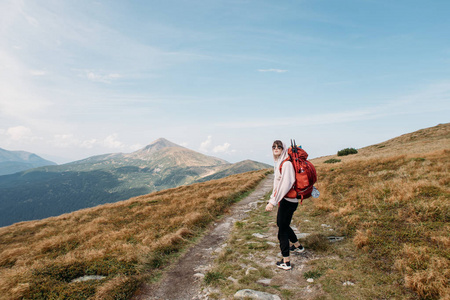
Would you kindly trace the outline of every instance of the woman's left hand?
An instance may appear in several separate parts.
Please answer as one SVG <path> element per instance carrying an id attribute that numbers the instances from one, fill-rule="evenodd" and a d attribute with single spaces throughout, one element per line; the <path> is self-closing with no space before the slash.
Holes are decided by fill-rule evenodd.
<path id="1" fill-rule="evenodd" d="M 268 203 L 265 209 L 267 211 L 272 211 L 274 207 L 271 203 Z"/>

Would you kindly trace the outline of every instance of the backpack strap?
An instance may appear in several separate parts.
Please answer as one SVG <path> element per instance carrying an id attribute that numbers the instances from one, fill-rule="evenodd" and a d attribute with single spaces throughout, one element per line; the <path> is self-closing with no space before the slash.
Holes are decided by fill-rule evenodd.
<path id="1" fill-rule="evenodd" d="M 281 162 L 279 169 L 280 173 L 282 172 L 282 168 L 283 164 L 287 161 L 290 161 L 290 157 L 287 157 L 286 159 Z"/>

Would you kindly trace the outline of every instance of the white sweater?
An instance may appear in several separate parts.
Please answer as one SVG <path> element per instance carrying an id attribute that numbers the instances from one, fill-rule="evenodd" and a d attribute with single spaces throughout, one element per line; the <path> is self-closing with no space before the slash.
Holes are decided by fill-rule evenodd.
<path id="1" fill-rule="evenodd" d="M 269 203 L 275 206 L 284 198 L 290 202 L 298 203 L 298 198 L 285 198 L 285 196 L 293 186 L 295 182 L 295 171 L 291 162 L 287 160 L 282 166 L 282 170 L 280 174 L 279 164 L 277 163 L 275 164 L 274 175 L 274 185 L 272 194 L 270 198 Z"/>

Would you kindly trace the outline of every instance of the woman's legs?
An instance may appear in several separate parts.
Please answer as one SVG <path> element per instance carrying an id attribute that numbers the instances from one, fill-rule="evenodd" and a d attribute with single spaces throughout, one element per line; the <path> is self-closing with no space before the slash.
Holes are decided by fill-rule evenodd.
<path id="1" fill-rule="evenodd" d="M 298 207 L 298 203 L 294 203 L 287 201 L 284 199 L 280 201 L 277 216 L 277 225 L 279 229 L 278 232 L 278 237 L 280 244 L 280 248 L 283 258 L 288 258 L 284 260 L 289 261 L 289 240 L 293 243 L 297 243 L 298 239 L 290 226 L 293 214 Z"/>

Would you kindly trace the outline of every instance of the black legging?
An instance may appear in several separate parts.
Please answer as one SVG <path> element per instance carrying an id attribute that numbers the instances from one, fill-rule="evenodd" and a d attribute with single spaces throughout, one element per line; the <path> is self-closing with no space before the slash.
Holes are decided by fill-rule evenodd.
<path id="1" fill-rule="evenodd" d="M 289 241 L 295 243 L 299 240 L 290 226 L 293 214 L 298 207 L 298 203 L 290 202 L 284 199 L 282 199 L 279 204 L 277 216 L 277 225 L 279 229 L 278 232 L 278 238 L 280 242 L 280 246 L 281 252 L 283 257 L 289 257 Z"/>

